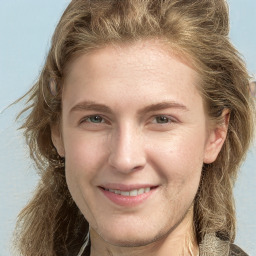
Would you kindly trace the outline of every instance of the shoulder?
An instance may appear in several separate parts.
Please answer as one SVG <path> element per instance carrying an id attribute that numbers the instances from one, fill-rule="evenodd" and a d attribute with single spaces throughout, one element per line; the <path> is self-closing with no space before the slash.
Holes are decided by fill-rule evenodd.
<path id="1" fill-rule="evenodd" d="M 230 252 L 229 256 L 249 256 L 248 254 L 244 252 L 241 248 L 234 244 L 230 244 Z"/>
<path id="2" fill-rule="evenodd" d="M 202 241 L 199 245 L 199 247 L 200 255 L 223 256 L 249 256 L 248 254 L 244 252 L 241 248 L 234 244 L 229 241 L 229 240 L 221 238 L 220 235 L 215 235 L 214 233 L 210 233 L 205 235 L 203 240 Z"/>

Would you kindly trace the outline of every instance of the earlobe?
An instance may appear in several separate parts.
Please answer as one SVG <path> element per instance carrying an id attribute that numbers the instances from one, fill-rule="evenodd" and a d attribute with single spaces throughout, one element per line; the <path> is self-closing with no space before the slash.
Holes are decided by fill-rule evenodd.
<path id="1" fill-rule="evenodd" d="M 61 157 L 65 157 L 65 152 L 62 138 L 60 130 L 58 125 L 53 125 L 55 126 L 51 126 L 51 136 L 52 142 L 58 153 Z"/>
<path id="2" fill-rule="evenodd" d="M 204 163 L 208 164 L 213 163 L 216 159 L 225 141 L 227 135 L 228 129 L 230 112 L 229 109 L 224 109 L 222 113 L 222 118 L 223 122 L 222 123 L 217 125 L 213 128 L 211 130 L 209 133 L 206 144 L 204 155 Z"/>

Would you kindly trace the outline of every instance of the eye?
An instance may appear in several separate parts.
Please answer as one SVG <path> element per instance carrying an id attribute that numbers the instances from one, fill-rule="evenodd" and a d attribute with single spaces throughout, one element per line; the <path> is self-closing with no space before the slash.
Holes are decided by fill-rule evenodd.
<path id="1" fill-rule="evenodd" d="M 153 123 L 162 124 L 167 124 L 175 121 L 171 118 L 167 116 L 163 115 L 158 115 L 160 116 L 156 116 L 154 119 Z"/>
<path id="2" fill-rule="evenodd" d="M 163 114 L 158 114 L 160 115 L 155 115 L 150 118 L 147 124 L 147 126 L 150 130 L 155 131 L 169 131 L 175 128 L 177 126 L 175 125 L 179 123 L 179 120 L 178 120 L 172 116 Z"/>
<path id="3" fill-rule="evenodd" d="M 110 127 L 111 129 L 111 123 L 108 118 L 105 118 L 104 116 L 96 114 L 92 115 L 85 116 L 79 120 L 78 125 L 79 128 L 85 131 L 104 131 L 109 129 Z"/>
<path id="4" fill-rule="evenodd" d="M 91 115 L 93 116 L 89 116 L 83 119 L 82 119 L 81 123 L 85 122 L 90 123 L 98 124 L 101 123 L 105 123 L 105 122 L 104 118 L 98 115 Z"/>

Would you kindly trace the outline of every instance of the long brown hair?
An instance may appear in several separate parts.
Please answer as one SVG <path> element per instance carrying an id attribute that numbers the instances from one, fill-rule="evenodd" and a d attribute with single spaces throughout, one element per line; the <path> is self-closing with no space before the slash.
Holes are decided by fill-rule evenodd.
<path id="1" fill-rule="evenodd" d="M 19 215 L 16 231 L 16 245 L 22 255 L 27 256 L 37 255 L 44 256 L 68 255 L 68 253 L 76 252 L 88 230 L 88 224 L 73 201 L 68 190 L 65 178 L 64 161 L 57 153 L 52 143 L 50 127 L 54 124 L 58 124 L 61 114 L 61 94 L 63 81 L 69 65 L 77 56 L 108 44 L 131 43 L 137 40 L 153 38 L 162 40 L 178 53 L 191 58 L 193 67 L 200 73 L 201 81 L 199 88 L 207 108 L 209 117 L 217 122 L 221 122 L 221 112 L 227 107 L 230 111 L 230 119 L 227 137 L 223 147 L 215 163 L 203 165 L 201 184 L 194 203 L 194 220 L 196 236 L 199 244 L 207 233 L 216 233 L 223 238 L 232 242 L 235 237 L 235 213 L 233 195 L 232 191 L 239 167 L 247 151 L 253 136 L 254 124 L 254 106 L 249 87 L 249 78 L 244 64 L 235 48 L 231 44 L 228 37 L 229 29 L 228 8 L 224 0 L 79 0 L 72 0 L 62 16 L 56 28 L 45 64 L 38 80 L 31 90 L 27 93 L 28 101 L 28 106 L 23 112 L 29 112 L 22 127 L 28 144 L 30 148 L 30 153 L 37 165 L 41 179 L 33 197 Z M 49 89 L 51 82 L 57 85 L 54 96 Z"/>

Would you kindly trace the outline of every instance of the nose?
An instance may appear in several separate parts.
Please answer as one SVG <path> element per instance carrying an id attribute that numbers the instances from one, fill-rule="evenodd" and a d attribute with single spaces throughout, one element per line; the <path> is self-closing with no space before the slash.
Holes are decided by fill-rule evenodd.
<path id="1" fill-rule="evenodd" d="M 129 173 L 132 171 L 143 169 L 146 163 L 146 159 L 142 134 L 135 129 L 129 126 L 121 128 L 116 133 L 112 135 L 111 140 L 111 145 L 109 159 L 109 163 L 111 167 L 120 172 L 125 173 Z"/>

